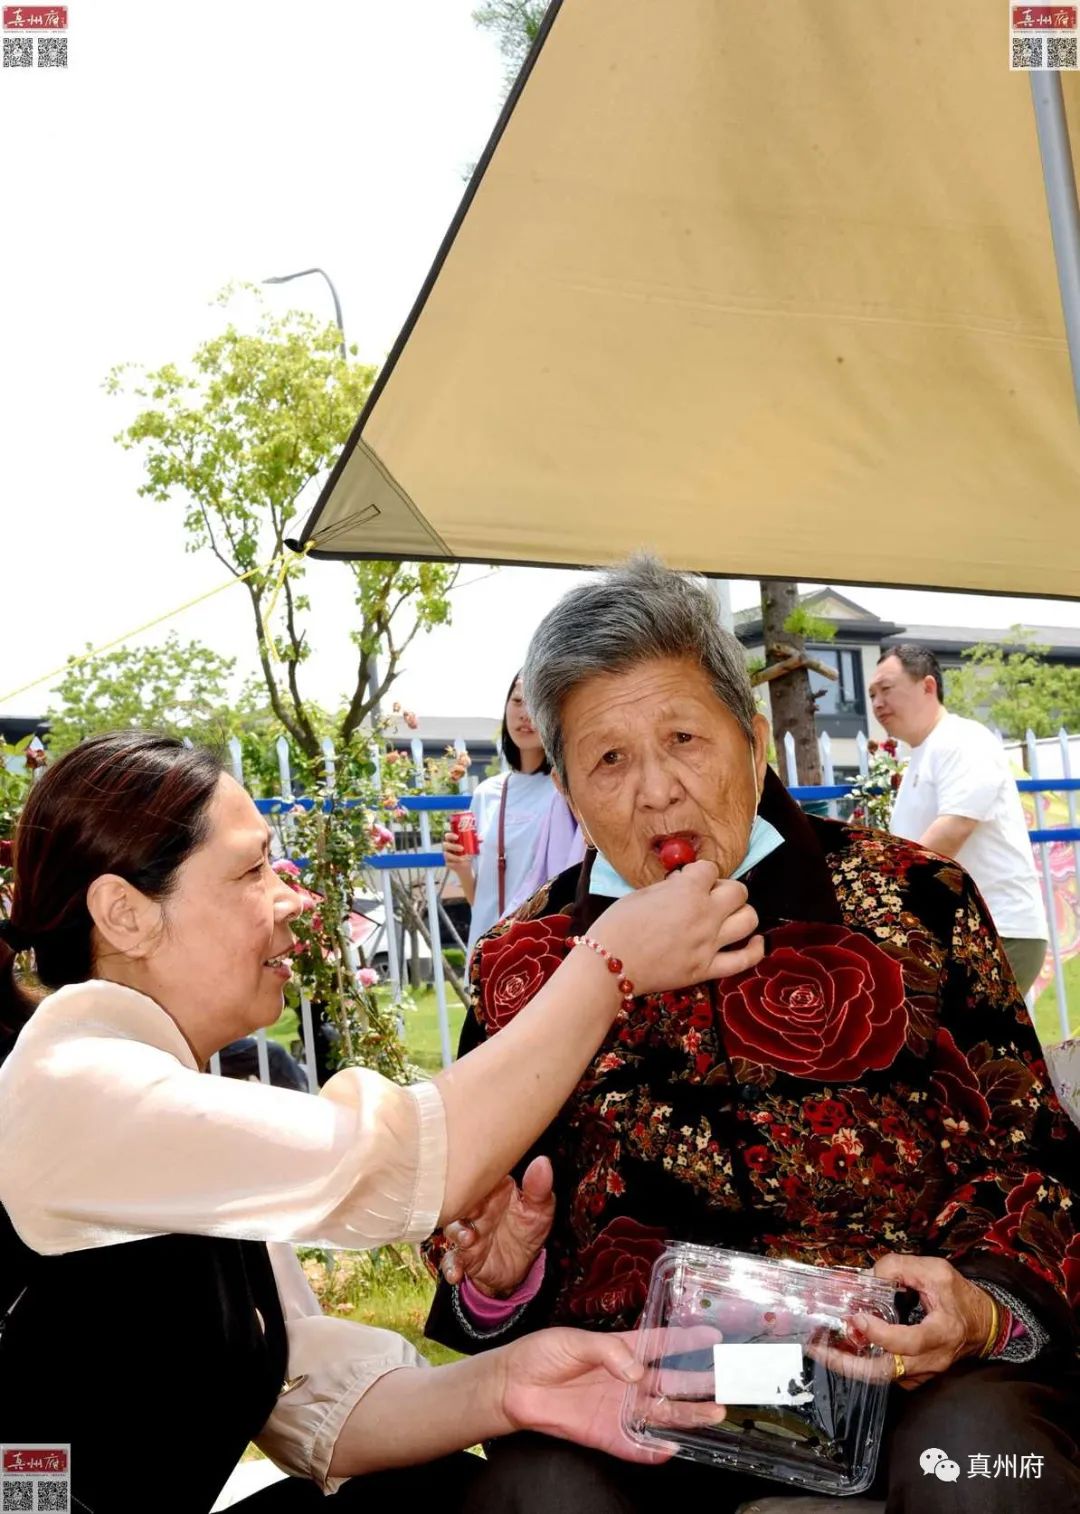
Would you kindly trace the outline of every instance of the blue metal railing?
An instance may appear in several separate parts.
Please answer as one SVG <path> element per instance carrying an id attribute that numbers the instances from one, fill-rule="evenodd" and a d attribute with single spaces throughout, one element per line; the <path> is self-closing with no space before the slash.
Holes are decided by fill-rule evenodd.
<path id="1" fill-rule="evenodd" d="M 854 784 L 833 784 L 829 785 L 803 785 L 791 787 L 788 792 L 800 804 L 830 801 L 848 797 L 853 793 Z M 1027 778 L 1016 780 L 1019 792 L 1036 794 L 1080 792 L 1080 778 L 1062 778 L 1052 779 Z M 1034 829 L 1028 832 L 1032 845 L 1080 841 L 1080 827 L 1065 826 L 1061 827 Z"/>
<path id="2" fill-rule="evenodd" d="M 445 860 L 441 850 L 405 851 L 368 855 L 365 864 L 380 872 L 441 867 Z M 400 808 L 412 813 L 431 812 L 459 812 L 469 808 L 470 796 L 464 794 L 402 796 L 398 802 Z M 826 785 L 800 785 L 791 787 L 788 792 L 800 804 L 834 801 L 851 796 L 854 785 L 847 783 Z M 1080 792 L 1080 778 L 1034 779 L 1017 779 L 1018 790 L 1027 793 Z M 263 798 L 253 801 L 260 813 L 273 816 L 285 814 L 296 809 L 311 811 L 315 802 L 310 798 Z M 1032 845 L 1080 842 L 1080 827 L 1037 828 L 1028 832 Z M 329 798 L 322 801 L 322 810 L 327 813 L 333 808 L 352 808 L 361 806 L 365 801 Z"/>
<path id="3" fill-rule="evenodd" d="M 429 892 L 434 871 L 444 866 L 444 852 L 431 847 L 428 818 L 431 813 L 461 812 L 470 806 L 470 794 L 401 796 L 397 803 L 402 810 L 419 816 L 422 848 L 373 854 L 364 859 L 365 865 L 382 876 L 388 935 L 394 932 L 390 874 L 397 872 L 426 872 Z M 1080 778 L 1067 776 L 1056 778 L 1018 778 L 1017 790 L 1028 795 L 1068 794 L 1071 824 L 1054 828 L 1039 824 L 1028 833 L 1033 846 L 1041 848 L 1044 882 L 1050 888 L 1046 847 L 1058 843 L 1071 843 L 1076 849 L 1077 867 L 1080 874 L 1080 824 L 1076 820 L 1074 795 L 1080 793 Z M 836 802 L 853 796 L 853 783 L 829 783 L 818 785 L 799 785 L 788 789 L 792 797 L 802 805 L 829 804 L 834 815 Z M 449 1025 L 441 972 L 441 937 L 435 909 L 429 905 L 433 961 L 439 958 L 436 982 L 443 1060 L 450 1060 Z M 311 797 L 255 799 L 258 810 L 264 815 L 281 817 L 296 809 L 310 812 L 316 802 Z M 1051 920 L 1051 949 L 1055 968 L 1059 1014 L 1063 1036 L 1069 1033 L 1068 1011 L 1058 945 Z M 365 800 L 329 798 L 322 800 L 322 809 L 364 807 Z M 1038 821 L 1042 819 L 1041 797 L 1036 799 Z M 397 964 L 391 970 L 396 985 L 400 980 Z M 302 867 L 307 859 L 297 859 Z"/>

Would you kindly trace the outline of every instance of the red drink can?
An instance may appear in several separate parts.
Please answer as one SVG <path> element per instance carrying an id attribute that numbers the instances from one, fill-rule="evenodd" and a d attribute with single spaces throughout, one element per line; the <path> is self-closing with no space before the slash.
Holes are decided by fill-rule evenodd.
<path id="1" fill-rule="evenodd" d="M 479 852 L 479 844 L 476 826 L 476 816 L 470 811 L 452 813 L 450 820 L 450 828 L 466 856 L 477 856 Z"/>

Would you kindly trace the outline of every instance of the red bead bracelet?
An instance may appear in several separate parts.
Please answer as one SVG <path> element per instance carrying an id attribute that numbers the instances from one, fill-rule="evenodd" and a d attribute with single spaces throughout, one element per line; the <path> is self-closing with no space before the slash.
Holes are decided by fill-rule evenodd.
<path id="1" fill-rule="evenodd" d="M 624 974 L 624 968 L 621 959 L 613 955 L 600 943 L 588 936 L 581 935 L 568 938 L 571 946 L 584 946 L 603 958 L 610 973 L 619 977 L 618 989 L 622 998 L 624 1008 L 628 1008 L 632 1005 L 635 994 L 634 985 Z"/>

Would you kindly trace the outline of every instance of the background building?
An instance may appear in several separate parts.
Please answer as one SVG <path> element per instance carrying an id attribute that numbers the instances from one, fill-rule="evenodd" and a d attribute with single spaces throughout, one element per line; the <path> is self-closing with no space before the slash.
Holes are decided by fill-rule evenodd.
<path id="1" fill-rule="evenodd" d="M 885 734 L 870 712 L 868 690 L 881 653 L 902 642 L 913 642 L 933 650 L 945 671 L 962 666 L 964 650 L 984 641 L 1010 649 L 1016 646 L 1011 630 L 939 625 L 901 625 L 885 620 L 829 586 L 800 597 L 800 604 L 816 617 L 832 624 L 837 629 L 834 641 L 806 643 L 814 658 L 838 669 L 836 682 L 811 672 L 811 688 L 821 691 L 817 703 L 817 730 L 830 736 L 836 777 L 850 776 L 859 770 L 855 737 L 862 731 L 871 739 L 881 741 Z M 1080 666 L 1080 631 L 1052 627 L 1028 626 L 1037 645 L 1048 647 L 1047 661 Z M 751 662 L 765 657 L 760 608 L 737 612 L 734 629 Z"/>

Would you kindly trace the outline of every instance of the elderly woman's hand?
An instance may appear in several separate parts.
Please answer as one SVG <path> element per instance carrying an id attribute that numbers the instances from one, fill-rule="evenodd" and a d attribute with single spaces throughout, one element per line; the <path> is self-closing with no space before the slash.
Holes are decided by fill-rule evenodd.
<path id="1" fill-rule="evenodd" d="M 719 878 L 715 863 L 698 860 L 662 881 L 636 891 L 611 905 L 590 928 L 590 935 L 621 961 L 638 995 L 734 976 L 761 961 L 764 949 L 762 936 L 753 934 L 759 922 L 742 883 Z"/>
<path id="2" fill-rule="evenodd" d="M 490 1297 L 506 1297 L 523 1282 L 546 1240 L 553 1221 L 555 1207 L 552 1166 L 548 1157 L 538 1157 L 526 1168 L 520 1189 L 511 1177 L 505 1177 L 468 1218 L 447 1223 L 443 1231 L 449 1245 L 441 1264 L 442 1274 L 448 1283 L 457 1284 L 467 1277 L 472 1284 Z"/>
<path id="3" fill-rule="evenodd" d="M 867 1315 L 855 1316 L 854 1325 L 866 1338 L 893 1355 L 895 1365 L 903 1364 L 903 1373 L 895 1372 L 904 1388 L 917 1387 L 964 1357 L 979 1355 L 986 1347 L 994 1316 L 993 1302 L 987 1293 L 961 1275 L 949 1262 L 939 1258 L 890 1254 L 876 1262 L 873 1273 L 898 1287 L 916 1290 L 926 1315 L 920 1323 L 911 1326 L 891 1325 Z"/>

